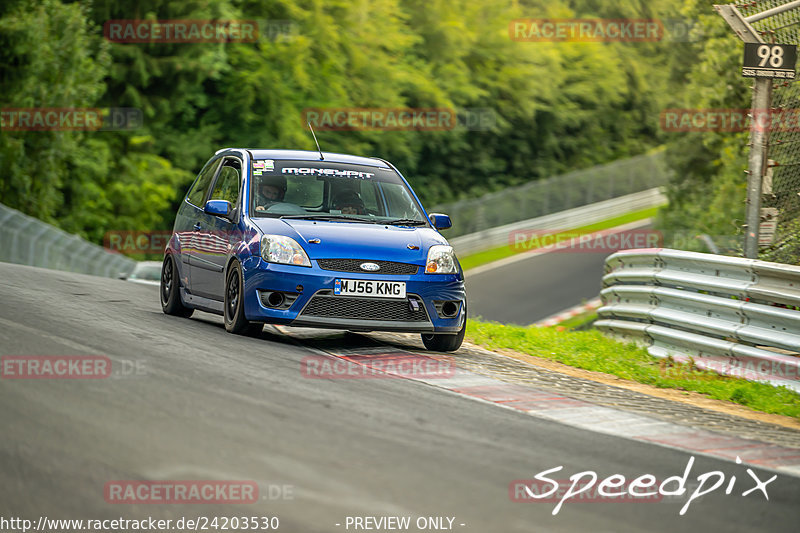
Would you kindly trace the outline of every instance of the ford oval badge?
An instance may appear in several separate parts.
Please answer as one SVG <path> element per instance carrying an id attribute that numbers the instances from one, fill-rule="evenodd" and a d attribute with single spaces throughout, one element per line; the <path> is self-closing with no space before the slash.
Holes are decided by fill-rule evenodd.
<path id="1" fill-rule="evenodd" d="M 379 270 L 380 266 L 378 264 L 370 262 L 365 262 L 360 265 L 360 268 L 365 271 L 373 272 Z"/>

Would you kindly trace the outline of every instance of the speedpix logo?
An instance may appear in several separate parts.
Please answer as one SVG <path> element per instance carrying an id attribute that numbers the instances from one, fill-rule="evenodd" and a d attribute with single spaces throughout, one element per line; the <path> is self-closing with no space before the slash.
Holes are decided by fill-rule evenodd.
<path id="1" fill-rule="evenodd" d="M 509 498 L 515 502 L 557 502 L 551 514 L 557 515 L 566 501 L 596 501 L 601 500 L 624 501 L 659 501 L 661 497 L 671 496 L 680 497 L 689 493 L 687 486 L 695 460 L 694 456 L 690 456 L 682 475 L 676 475 L 659 482 L 653 474 L 644 474 L 630 481 L 623 475 L 615 474 L 599 480 L 597 472 L 589 470 L 576 473 L 569 477 L 569 487 L 564 490 L 565 480 L 555 480 L 548 476 L 564 469 L 562 465 L 542 471 L 535 475 L 533 480 L 514 480 L 509 486 Z M 713 471 L 696 475 L 696 483 L 678 515 L 684 515 L 694 500 L 724 487 L 724 494 L 729 495 L 736 489 L 741 489 L 736 476 L 732 475 L 728 480 L 722 471 Z M 741 492 L 741 496 L 747 496 L 754 493 L 761 493 L 765 499 L 769 500 L 767 485 L 777 479 L 777 474 L 763 481 L 752 469 L 747 468 L 746 472 L 753 485 Z M 741 460 L 737 455 L 736 464 L 742 464 Z M 596 493 L 591 492 L 596 485 Z"/>

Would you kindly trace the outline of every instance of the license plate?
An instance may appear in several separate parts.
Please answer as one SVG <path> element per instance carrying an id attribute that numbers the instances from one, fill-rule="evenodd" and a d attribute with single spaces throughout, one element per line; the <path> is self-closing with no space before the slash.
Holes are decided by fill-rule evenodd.
<path id="1" fill-rule="evenodd" d="M 334 286 L 334 295 L 357 296 L 361 296 L 385 298 L 395 298 L 402 299 L 406 297 L 406 282 L 379 281 L 375 280 L 365 280 L 335 279 Z"/>

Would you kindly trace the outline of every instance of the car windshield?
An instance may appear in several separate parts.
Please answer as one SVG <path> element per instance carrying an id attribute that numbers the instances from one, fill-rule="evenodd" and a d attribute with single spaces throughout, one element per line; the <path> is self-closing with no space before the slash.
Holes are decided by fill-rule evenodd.
<path id="1" fill-rule="evenodd" d="M 319 161 L 253 160 L 252 165 L 251 196 L 251 215 L 257 217 L 307 218 L 405 225 L 427 225 L 423 212 L 403 181 L 394 170 L 386 168 Z"/>

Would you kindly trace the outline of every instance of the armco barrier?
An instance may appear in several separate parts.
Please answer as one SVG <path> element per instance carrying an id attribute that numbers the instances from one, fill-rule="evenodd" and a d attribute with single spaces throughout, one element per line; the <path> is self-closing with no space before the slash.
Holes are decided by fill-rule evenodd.
<path id="1" fill-rule="evenodd" d="M 116 277 L 121 273 L 130 273 L 136 265 L 134 261 L 122 255 L 110 252 L 99 246 L 4 205 L 0 203 L 0 261 L 109 277 Z"/>
<path id="2" fill-rule="evenodd" d="M 603 305 L 598 311 L 599 319 L 594 325 L 601 330 L 647 343 L 649 353 L 660 358 L 670 357 L 683 362 L 693 359 L 697 367 L 728 375 L 786 386 L 800 391 L 800 267 L 754 260 L 668 249 L 643 249 L 617 252 L 607 258 L 601 296 Z"/>
<path id="3" fill-rule="evenodd" d="M 448 240 L 467 235 L 480 233 L 491 229 L 574 209 L 667 185 L 673 173 L 667 164 L 664 149 L 659 149 L 650 153 L 620 160 L 543 179 L 537 179 L 476 198 L 433 206 L 429 211 L 449 214 L 454 223 L 447 233 Z"/>

